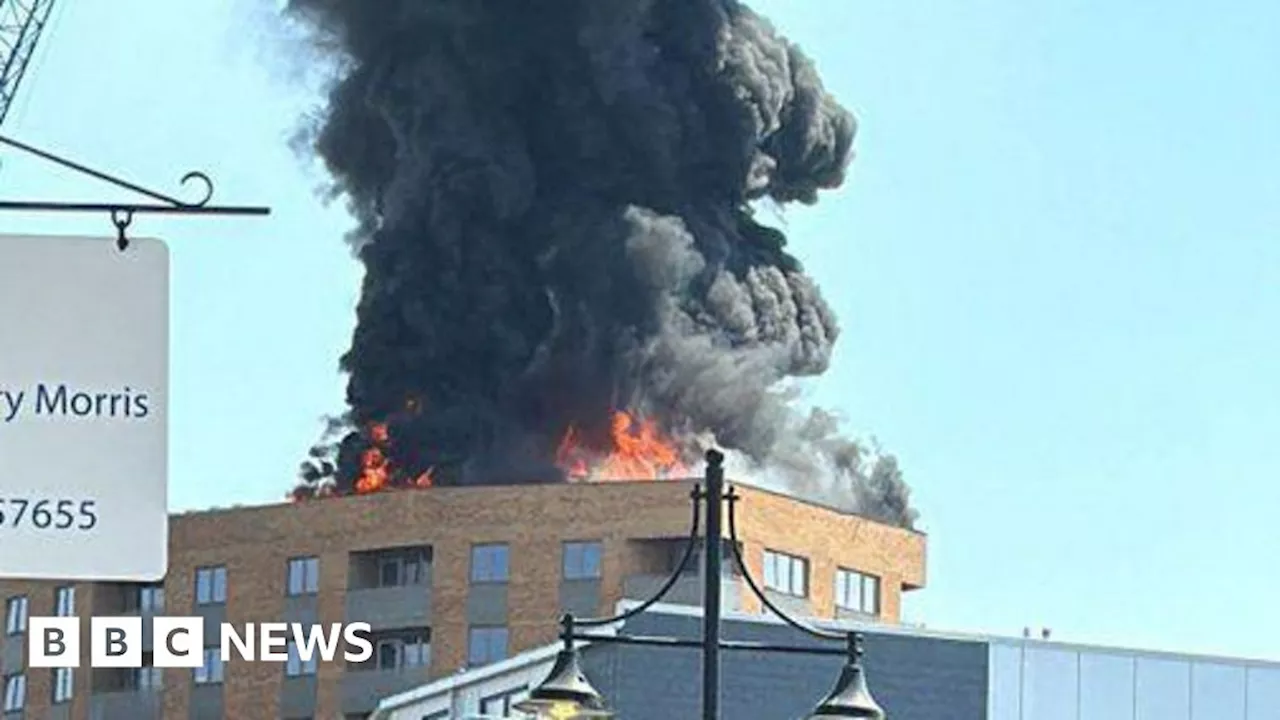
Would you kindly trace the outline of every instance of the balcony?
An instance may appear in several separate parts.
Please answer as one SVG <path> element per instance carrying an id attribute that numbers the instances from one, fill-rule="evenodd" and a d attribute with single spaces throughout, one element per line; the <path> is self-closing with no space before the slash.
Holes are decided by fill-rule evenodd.
<path id="1" fill-rule="evenodd" d="M 158 720 L 161 716 L 161 694 L 159 690 L 118 690 L 93 694 L 90 699 L 90 720 L 118 720 L 125 718 L 132 720 Z"/>
<path id="2" fill-rule="evenodd" d="M 91 670 L 89 713 L 90 720 L 116 720 L 123 717 L 132 720 L 157 720 L 161 717 L 162 669 L 152 667 L 151 653 L 144 653 L 143 661 L 147 668 L 95 668 Z"/>
<path id="3" fill-rule="evenodd" d="M 341 711 L 345 714 L 362 714 L 372 712 L 382 698 L 409 690 L 425 684 L 430 680 L 428 667 L 422 667 L 406 667 L 391 669 L 354 669 L 344 673 L 340 683 L 341 703 Z"/>
<path id="4" fill-rule="evenodd" d="M 106 583 L 98 586 L 93 595 L 92 612 L 93 616 L 140 616 L 143 620 L 143 648 L 149 650 L 152 646 L 152 621 L 155 615 L 164 615 L 165 597 L 163 585 L 123 583 Z"/>
<path id="5" fill-rule="evenodd" d="M 280 700 L 280 716 L 286 718 L 300 718 L 313 717 L 316 713 L 316 705 L 318 697 L 318 681 L 316 675 L 303 675 L 295 677 L 285 677 L 281 685 Z"/>
<path id="6" fill-rule="evenodd" d="M 427 627 L 431 625 L 431 587 L 432 579 L 431 548 L 415 546 L 351 553 L 350 560 L 345 615 L 348 621 L 368 622 L 373 631 L 407 627 Z"/>
<path id="7" fill-rule="evenodd" d="M 687 573 L 678 579 L 663 599 L 663 603 L 700 607 L 702 602 L 702 578 L 700 574 Z M 624 599 L 641 601 L 646 600 L 659 590 L 668 578 L 667 574 L 638 574 L 624 577 L 623 595 Z M 725 577 L 721 582 L 721 606 L 723 611 L 742 612 L 744 608 L 741 582 L 735 578 Z"/>
<path id="8" fill-rule="evenodd" d="M 623 597 L 632 600 L 645 600 L 653 596 L 675 571 L 684 555 L 688 539 L 662 539 L 631 540 L 630 545 L 638 571 L 623 578 Z M 702 601 L 702 567 L 704 563 L 703 542 L 697 541 L 688 565 L 663 599 L 664 602 L 681 605 L 700 606 Z M 722 560 L 722 608 L 727 611 L 743 611 L 742 585 L 726 539 Z"/>
<path id="9" fill-rule="evenodd" d="M 431 631 L 427 628 L 406 627 L 372 634 L 371 639 L 374 646 L 374 655 L 363 663 L 349 663 L 341 681 L 342 708 L 344 713 L 362 713 L 371 711 L 383 697 L 427 683 L 431 659 Z"/>

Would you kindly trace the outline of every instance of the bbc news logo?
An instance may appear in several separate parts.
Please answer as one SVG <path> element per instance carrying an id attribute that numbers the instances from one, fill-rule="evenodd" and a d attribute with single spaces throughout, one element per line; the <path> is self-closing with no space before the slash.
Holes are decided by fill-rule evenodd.
<path id="1" fill-rule="evenodd" d="M 220 624 L 218 637 L 206 643 L 204 618 L 198 617 L 156 616 L 152 618 L 151 666 L 162 668 L 199 668 L 205 664 L 206 648 L 219 648 L 222 662 L 229 662 L 236 656 L 247 662 L 288 662 L 292 655 L 304 663 L 316 659 L 330 663 L 339 657 L 348 662 L 359 663 L 372 658 L 371 626 L 367 623 L 316 625 L 298 623 Z M 143 618 L 136 617 L 91 617 L 88 641 L 90 668 L 143 668 L 144 635 Z M 79 668 L 82 648 L 80 619 L 75 617 L 29 617 L 28 664 L 34 668 Z"/>

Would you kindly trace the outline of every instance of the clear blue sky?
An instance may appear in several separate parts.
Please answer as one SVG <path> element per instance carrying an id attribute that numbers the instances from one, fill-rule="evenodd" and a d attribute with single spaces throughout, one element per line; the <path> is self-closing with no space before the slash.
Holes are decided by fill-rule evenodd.
<path id="1" fill-rule="evenodd" d="M 861 119 L 852 180 L 818 207 L 789 214 L 794 247 L 819 279 L 846 328 L 833 368 L 813 392 L 901 456 L 931 538 L 929 587 L 908 601 L 908 618 L 941 628 L 1018 633 L 1024 625 L 1050 626 L 1061 639 L 1279 658 L 1280 458 L 1280 92 L 1280 3 L 1045 1 L 902 2 L 771 0 L 755 3 L 816 58 L 829 86 Z M 189 168 L 209 171 L 223 203 L 270 203 L 276 212 L 269 220 L 140 220 L 136 232 L 163 236 L 174 247 L 172 503 L 179 508 L 275 501 L 290 486 L 297 461 L 342 397 L 336 361 L 348 338 L 359 271 L 340 239 L 350 224 L 341 207 L 324 208 L 311 192 L 321 179 L 293 156 L 285 140 L 310 100 L 261 49 L 269 31 L 248 1 L 64 0 L 7 132 L 168 190 Z M 102 197 L 98 188 L 14 157 L 0 171 L 0 194 L 9 197 Z M 6 231 L 108 233 L 106 218 L 4 217 Z"/>

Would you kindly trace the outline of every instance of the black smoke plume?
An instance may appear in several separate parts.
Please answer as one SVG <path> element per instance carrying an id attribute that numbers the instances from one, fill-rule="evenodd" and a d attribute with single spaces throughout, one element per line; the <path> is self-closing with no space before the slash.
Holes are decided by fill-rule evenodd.
<path id="1" fill-rule="evenodd" d="M 611 413 L 619 408 L 637 412 L 692 447 L 706 437 L 848 508 L 906 526 L 915 518 L 896 464 L 869 467 L 859 446 L 841 439 L 829 416 L 796 414 L 781 387 L 785 380 L 825 372 L 839 331 L 835 316 L 785 245 L 785 235 L 754 218 L 754 204 L 815 203 L 820 190 L 841 186 L 851 154 L 856 122 L 824 89 L 812 63 L 751 10 L 730 0 L 294 0 L 285 13 L 305 26 L 317 49 L 341 68 L 310 139 L 359 222 L 351 238 L 366 270 L 353 340 L 340 365 L 349 374 L 348 413 L 333 428 L 335 445 L 318 448 L 304 467 L 302 492 L 351 490 L 374 423 L 387 422 L 386 452 L 399 483 L 433 467 L 439 483 L 539 482 L 564 479 L 553 458 L 557 443 L 571 425 L 589 445 L 607 451 Z"/>

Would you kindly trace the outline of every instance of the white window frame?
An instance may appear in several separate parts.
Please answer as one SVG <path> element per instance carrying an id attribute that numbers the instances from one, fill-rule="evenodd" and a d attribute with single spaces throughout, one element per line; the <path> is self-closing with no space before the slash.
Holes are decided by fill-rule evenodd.
<path id="1" fill-rule="evenodd" d="M 779 551 L 766 549 L 763 556 L 764 578 L 765 589 L 798 598 L 808 598 L 808 585 L 809 563 L 807 558 Z"/>
<path id="2" fill-rule="evenodd" d="M 164 611 L 165 603 L 165 589 L 163 584 L 154 584 L 152 585 L 144 585 L 137 588 L 136 602 L 140 611 L 145 612 L 159 613 Z"/>
<path id="3" fill-rule="evenodd" d="M 290 558 L 287 563 L 286 580 L 286 595 L 291 596 L 317 595 L 319 587 L 319 558 L 315 556 Z"/>
<path id="4" fill-rule="evenodd" d="M 562 557 L 562 575 L 565 580 L 595 580 L 600 578 L 602 574 L 603 556 L 603 541 L 568 541 L 563 544 Z"/>
<path id="5" fill-rule="evenodd" d="M 142 667 L 134 669 L 134 682 L 136 690 L 145 691 L 158 691 L 163 689 L 164 672 L 163 668 L 158 668 L 151 665 L 147 664 Z"/>
<path id="6" fill-rule="evenodd" d="M 223 683 L 225 674 L 224 663 L 222 662 L 221 651 L 219 647 L 207 647 L 203 649 L 202 665 L 193 669 L 193 678 L 196 685 L 210 685 Z"/>
<path id="7" fill-rule="evenodd" d="M 374 664 L 376 669 L 381 670 L 392 670 L 399 669 L 403 663 L 403 657 L 404 651 L 402 642 L 397 639 L 391 638 L 377 640 L 375 644 Z M 392 651 L 392 659 L 389 665 L 383 662 L 384 652 L 389 649 Z"/>
<path id="8" fill-rule="evenodd" d="M 399 587 L 405 585 L 406 568 L 405 567 L 405 558 L 398 556 L 378 557 L 377 568 L 378 566 L 378 587 Z M 394 581 L 388 582 L 385 571 L 389 567 L 393 567 L 395 576 Z"/>
<path id="9" fill-rule="evenodd" d="M 74 670 L 71 668 L 53 668 L 53 691 L 52 700 L 53 704 L 60 704 L 70 702 L 74 695 Z"/>
<path id="10" fill-rule="evenodd" d="M 426 638 L 417 638 L 405 641 L 402 653 L 402 667 L 409 668 L 429 667 L 431 656 L 431 644 Z"/>
<path id="11" fill-rule="evenodd" d="M 467 667 L 476 667 L 493 664 L 507 659 L 511 648 L 511 630 L 505 625 L 473 625 L 467 631 Z M 477 637 L 484 639 L 480 644 L 485 648 L 484 657 L 477 658 L 473 655 Z M 494 650 L 499 644 L 494 640 L 498 637 L 502 638 L 502 650 L 494 657 Z"/>
<path id="12" fill-rule="evenodd" d="M 195 605 L 201 606 L 225 604 L 227 600 L 227 568 L 223 565 L 217 566 L 203 566 L 196 569 L 195 574 Z"/>
<path id="13" fill-rule="evenodd" d="M 505 659 L 509 656 L 510 633 L 508 627 L 504 625 L 491 625 L 487 626 L 471 626 L 468 631 L 467 656 L 467 667 L 478 667 L 495 663 Z M 485 650 L 484 657 L 480 658 L 475 657 L 474 650 L 477 646 L 477 637 L 484 639 L 482 644 Z M 500 632 L 502 641 L 500 654 L 494 658 L 492 650 L 497 645 L 494 641 Z"/>
<path id="14" fill-rule="evenodd" d="M 835 603 L 838 609 L 878 616 L 880 609 L 880 593 L 881 579 L 877 576 L 845 568 L 838 568 L 836 574 Z"/>
<path id="15" fill-rule="evenodd" d="M 76 594 L 76 590 L 75 586 L 60 586 L 55 589 L 55 615 L 59 617 L 74 617 L 76 614 L 75 606 Z"/>
<path id="16" fill-rule="evenodd" d="M 4 676 L 3 681 L 3 704 L 0 708 L 3 713 L 20 712 L 25 710 L 26 690 L 26 675 L 21 673 Z"/>
<path id="17" fill-rule="evenodd" d="M 424 636 L 416 637 L 391 637 L 379 639 L 375 644 L 374 666 L 380 670 L 397 670 L 409 668 L 427 667 L 430 663 L 431 652 L 430 641 Z M 382 663 L 383 651 L 389 647 L 393 653 L 394 660 L 389 667 Z"/>
<path id="18" fill-rule="evenodd" d="M 6 602 L 6 624 L 5 633 L 8 637 L 24 634 L 27 629 L 29 602 L 27 595 L 18 595 L 9 598 Z"/>
<path id="19" fill-rule="evenodd" d="M 430 563 L 428 554 L 423 550 L 405 552 L 388 552 L 377 557 L 377 587 L 402 587 L 425 584 Z M 391 583 L 386 582 L 383 572 L 385 567 L 395 567 L 395 582 Z"/>
<path id="20" fill-rule="evenodd" d="M 471 551 L 470 581 L 474 584 L 500 584 L 509 582 L 510 568 L 510 555 L 509 546 L 504 543 L 484 543 L 473 545 Z M 501 556 L 501 567 L 495 560 Z"/>

